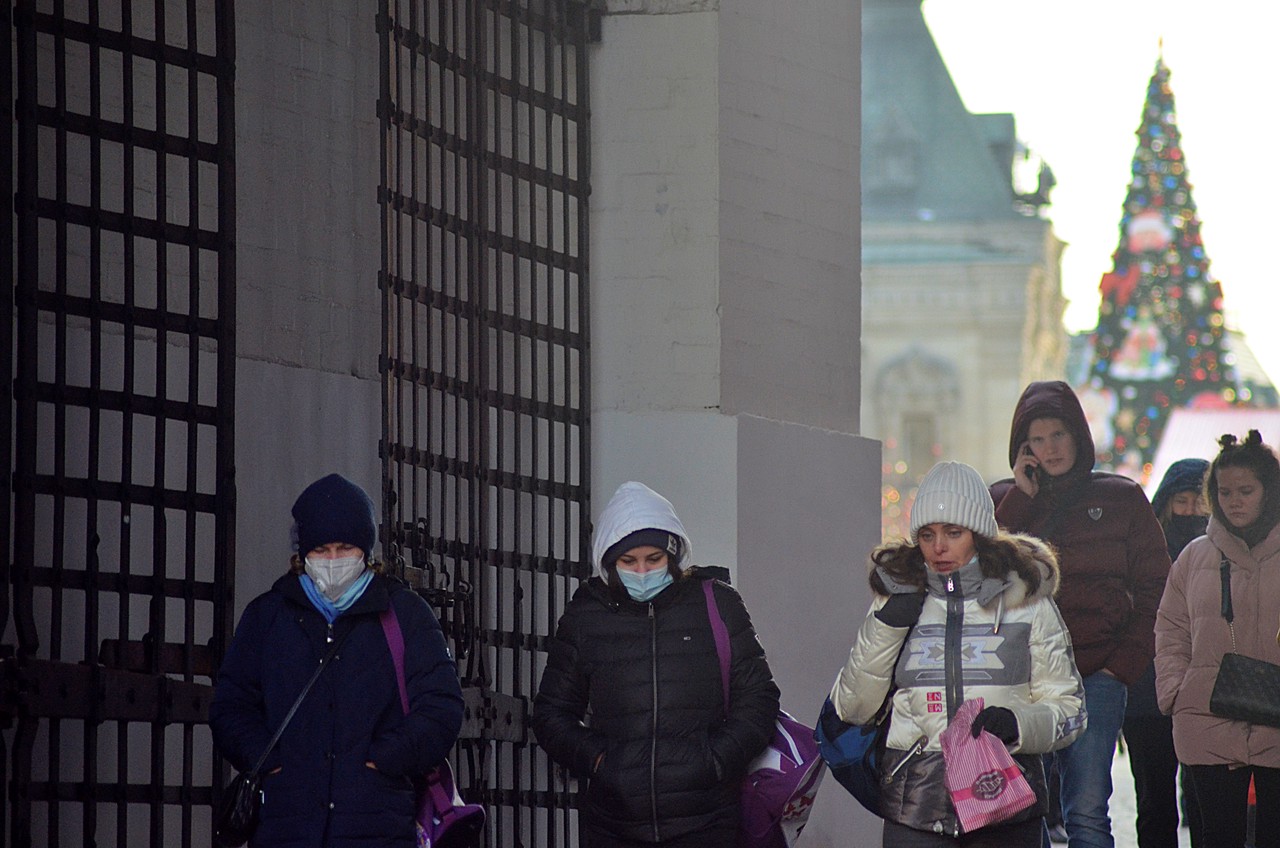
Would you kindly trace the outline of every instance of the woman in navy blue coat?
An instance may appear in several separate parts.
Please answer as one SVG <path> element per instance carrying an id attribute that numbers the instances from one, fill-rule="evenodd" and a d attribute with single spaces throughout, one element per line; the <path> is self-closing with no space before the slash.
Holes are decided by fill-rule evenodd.
<path id="1" fill-rule="evenodd" d="M 305 698 L 266 762 L 260 823 L 250 843 L 255 848 L 282 846 L 411 846 L 415 845 L 413 779 L 441 763 L 456 740 L 464 711 L 457 673 L 436 617 L 424 601 L 398 582 L 381 575 L 369 556 L 377 537 L 372 502 L 360 487 L 334 473 L 310 485 L 292 507 L 299 554 L 292 559 L 290 570 L 247 606 L 218 674 L 209 718 L 218 753 L 239 770 L 251 768 L 335 639 L 339 650 Z M 391 654 L 379 616 L 392 607 L 405 639 L 404 670 L 411 711 L 403 711 Z"/>

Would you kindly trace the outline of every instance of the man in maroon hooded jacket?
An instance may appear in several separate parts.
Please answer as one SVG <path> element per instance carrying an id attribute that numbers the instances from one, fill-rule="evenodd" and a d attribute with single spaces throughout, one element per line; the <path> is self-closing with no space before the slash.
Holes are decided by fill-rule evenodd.
<path id="1" fill-rule="evenodd" d="M 1095 448 L 1080 402 L 1067 383 L 1032 382 L 1023 393 L 1014 412 L 1010 442 L 1010 463 L 1015 476 L 990 486 L 998 523 L 1010 531 L 1032 534 L 1052 543 L 1059 553 L 1062 583 L 1056 598 L 1071 637 L 1076 662 L 1085 685 L 1088 728 L 1071 746 L 1053 755 L 1061 778 L 1062 810 L 1071 848 L 1113 848 L 1108 805 L 1112 787 L 1110 773 L 1116 740 L 1124 717 L 1127 686 L 1139 678 L 1154 655 L 1154 621 L 1170 566 L 1163 532 L 1140 485 L 1121 475 L 1093 471 Z"/>

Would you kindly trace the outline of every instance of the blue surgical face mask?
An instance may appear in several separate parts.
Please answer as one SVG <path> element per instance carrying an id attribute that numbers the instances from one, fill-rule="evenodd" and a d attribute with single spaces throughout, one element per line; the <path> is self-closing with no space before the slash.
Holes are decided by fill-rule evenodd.
<path id="1" fill-rule="evenodd" d="M 619 569 L 615 572 L 623 585 L 634 600 L 638 602 L 646 602 L 650 600 L 673 582 L 673 578 L 668 567 L 650 571 L 642 574 Z"/>

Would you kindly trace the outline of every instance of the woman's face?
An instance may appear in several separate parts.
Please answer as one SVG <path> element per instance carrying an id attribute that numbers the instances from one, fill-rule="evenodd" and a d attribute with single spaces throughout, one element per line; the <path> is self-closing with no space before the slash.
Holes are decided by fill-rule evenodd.
<path id="1" fill-rule="evenodd" d="M 335 559 L 356 556 L 363 556 L 363 551 L 356 546 L 343 542 L 332 542 L 315 547 L 306 555 L 311 559 Z"/>
<path id="2" fill-rule="evenodd" d="M 1172 515 L 1183 516 L 1207 516 L 1209 511 L 1202 495 L 1196 491 L 1183 491 L 1174 494 L 1169 503 L 1169 507 Z"/>
<path id="3" fill-rule="evenodd" d="M 917 534 L 917 542 L 930 569 L 939 574 L 948 574 L 966 565 L 976 553 L 976 545 L 973 532 L 967 528 L 952 524 L 934 523 L 920 528 Z"/>
<path id="4" fill-rule="evenodd" d="M 629 550 L 620 556 L 615 565 L 620 570 L 640 574 L 668 568 L 668 557 L 666 551 L 654 546 L 641 546 Z"/>
<path id="5" fill-rule="evenodd" d="M 1216 470 L 1217 497 L 1219 505 L 1233 528 L 1241 529 L 1251 525 L 1261 515 L 1265 490 L 1252 470 L 1244 467 L 1227 467 Z"/>

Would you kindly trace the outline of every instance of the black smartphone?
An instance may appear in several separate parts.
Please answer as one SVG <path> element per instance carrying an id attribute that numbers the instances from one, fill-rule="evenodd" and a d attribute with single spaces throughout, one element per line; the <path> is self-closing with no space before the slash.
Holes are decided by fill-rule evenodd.
<path id="1" fill-rule="evenodd" d="M 1038 484 L 1042 482 L 1043 470 L 1038 464 L 1030 467 L 1028 477 L 1033 480 Z M 1024 443 L 1021 449 L 1022 456 L 1033 456 L 1033 452 L 1028 443 Z"/>

